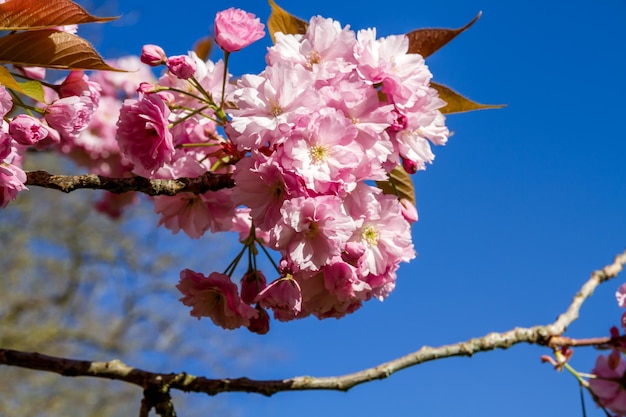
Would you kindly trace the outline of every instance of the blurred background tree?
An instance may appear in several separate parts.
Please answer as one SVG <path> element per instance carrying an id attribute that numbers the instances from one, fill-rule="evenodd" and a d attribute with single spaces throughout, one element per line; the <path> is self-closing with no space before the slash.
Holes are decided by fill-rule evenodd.
<path id="1" fill-rule="evenodd" d="M 89 191 L 67 195 L 53 190 L 37 190 L 37 193 L 22 193 L 16 202 L 3 211 L 0 226 L 0 241 L 3 247 L 0 263 L 3 285 L 0 295 L 0 345 L 4 348 L 94 360 L 108 360 L 119 357 L 138 366 L 169 371 L 182 368 L 181 358 L 193 358 L 213 372 L 243 364 L 247 356 L 233 337 L 225 345 L 220 330 L 188 318 L 188 309 L 179 308 L 178 296 L 174 286 L 180 269 L 175 259 L 184 258 L 185 262 L 206 264 L 212 257 L 191 250 L 190 239 L 178 235 L 173 245 L 170 231 L 155 228 L 156 216 L 150 212 L 147 204 L 137 203 L 118 221 L 94 211 L 93 204 L 99 193 Z M 141 393 L 134 386 L 102 380 L 76 379 L 12 367 L 0 367 L 0 416 L 124 416 L 136 414 Z M 57 172 L 68 172 L 67 162 L 49 152 L 27 158 L 32 167 Z M 216 259 L 215 247 L 228 251 L 228 245 L 217 245 L 208 242 Z M 182 412 L 186 400 L 184 395 L 176 403 Z M 216 241 L 216 236 L 207 236 L 207 241 Z"/>

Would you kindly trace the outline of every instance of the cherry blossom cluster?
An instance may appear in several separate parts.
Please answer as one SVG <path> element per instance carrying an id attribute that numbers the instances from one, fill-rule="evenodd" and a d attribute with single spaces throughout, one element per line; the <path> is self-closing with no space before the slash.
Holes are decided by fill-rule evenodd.
<path id="1" fill-rule="evenodd" d="M 224 93 L 222 105 L 228 115 L 223 124 L 236 184 L 230 197 L 233 204 L 247 219 L 238 218 L 236 224 L 251 220 L 251 232 L 241 238 L 252 252 L 255 244 L 278 251 L 282 259 L 277 266 L 279 277 L 268 285 L 252 261 L 241 283 L 241 297 L 230 279 L 231 267 L 224 274 L 212 273 L 207 277 L 189 270 L 183 272 L 178 288 L 184 295 L 182 301 L 193 308 L 191 314 L 198 317 L 207 316 L 226 329 L 245 326 L 254 331 L 267 330 L 267 308 L 277 320 L 285 321 L 313 315 L 319 318 L 341 317 L 358 309 L 364 301 L 374 298 L 383 299 L 394 289 L 398 264 L 411 260 L 414 256 L 409 223 L 418 219 L 413 205 L 401 203 L 396 196 L 383 194 L 372 182 L 387 180 L 389 172 L 400 163 L 413 173 L 434 159 L 429 143 L 444 144 L 449 134 L 439 109 L 445 104 L 429 84 L 431 75 L 419 54 L 408 54 L 408 40 L 404 35 L 377 39 L 373 29 L 355 32 L 330 19 L 314 17 L 303 35 L 275 34 L 276 44 L 267 51 L 267 67 L 259 75 L 246 74 L 231 88 L 211 92 L 214 98 Z"/>
<path id="2" fill-rule="evenodd" d="M 398 265 L 414 258 L 410 224 L 418 219 L 414 205 L 376 187 L 375 181 L 387 181 L 389 173 L 399 165 L 412 174 L 434 161 L 430 144 L 443 145 L 449 136 L 440 108 L 445 104 L 430 85 L 431 75 L 421 55 L 408 53 L 409 41 L 405 35 L 377 38 L 374 28 L 357 32 L 330 19 L 312 17 L 304 35 L 275 34 L 275 45 L 268 49 L 265 69 L 259 74 L 246 74 L 234 82 L 228 71 L 229 56 L 265 36 L 264 25 L 252 14 L 232 8 L 216 14 L 214 39 L 224 53 L 223 61 L 203 61 L 194 52 L 169 57 L 158 45 L 145 45 L 140 58 L 114 62 L 117 67 L 142 70 L 123 74 L 99 72 L 89 78 L 81 71 L 73 71 L 59 84 L 46 86 L 46 106 L 23 107 L 31 113 L 8 117 L 14 97 L 0 87 L 0 107 L 4 120 L 0 135 L 0 188 L 3 207 L 24 187 L 25 175 L 20 167 L 21 157 L 27 148 L 53 147 L 93 173 L 115 177 L 140 176 L 153 179 L 196 178 L 208 172 L 233 175 L 236 187 L 198 194 L 186 193 L 153 197 L 154 210 L 160 217 L 158 224 L 196 239 L 208 232 L 234 231 L 239 233 L 242 249 L 224 271 L 205 275 L 187 269 L 181 272 L 178 288 L 193 317 L 207 317 L 227 330 L 242 327 L 261 334 L 269 330 L 269 310 L 277 320 L 285 321 L 313 315 L 319 318 L 341 317 L 354 311 L 371 298 L 382 300 L 394 289 Z M 96 207 L 116 218 L 124 206 L 134 201 L 134 193 L 106 194 Z M 263 251 L 275 266 L 275 279 L 269 282 L 257 267 L 257 256 Z M 233 281 L 242 259 L 247 260 L 247 268 L 239 282 Z M 160 78 L 155 79 L 148 67 L 166 67 Z M 273 262 L 270 251 L 275 251 L 281 260 Z"/>

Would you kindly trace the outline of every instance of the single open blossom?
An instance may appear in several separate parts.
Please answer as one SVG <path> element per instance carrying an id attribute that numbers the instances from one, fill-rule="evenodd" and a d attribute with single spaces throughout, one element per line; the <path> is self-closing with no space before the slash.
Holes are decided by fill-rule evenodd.
<path id="1" fill-rule="evenodd" d="M 215 38 L 216 42 L 221 49 L 227 52 L 233 52 L 238 51 L 256 41 L 260 39 L 265 35 L 264 26 L 254 14 L 246 12 L 240 9 L 231 8 L 217 13 L 214 25 Z"/>
<path id="2" fill-rule="evenodd" d="M 33 145 L 47 137 L 49 132 L 47 128 L 38 120 L 28 115 L 22 114 L 13 118 L 9 123 L 9 133 L 16 142 L 22 145 L 28 146 Z"/>
<path id="3" fill-rule="evenodd" d="M 227 275 L 215 272 L 206 277 L 200 273 L 185 269 L 180 273 L 180 282 L 176 287 L 184 295 L 180 300 L 186 305 L 192 307 L 190 314 L 198 318 L 203 317 L 209 317 L 216 324 L 228 330 L 250 325 L 250 319 L 257 317 L 258 313 L 255 309 L 242 302 L 239 297 L 237 287 Z"/>
<path id="4" fill-rule="evenodd" d="M 284 321 L 292 320 L 298 316 L 302 309 L 302 296 L 300 287 L 297 281 L 288 276 L 276 280 L 268 286 L 256 296 L 255 301 L 262 307 L 272 309 L 277 320 Z"/>
<path id="5" fill-rule="evenodd" d="M 623 382 L 626 369 L 626 362 L 623 356 L 619 350 L 614 350 L 609 356 L 599 355 L 592 373 L 598 377 L 589 380 L 589 386 L 591 390 L 597 397 L 601 405 L 620 416 L 626 415 L 626 387 Z"/>
<path id="6" fill-rule="evenodd" d="M 168 126 L 170 111 L 163 100 L 156 94 L 146 94 L 139 100 L 126 100 L 121 110 L 118 123 L 117 140 L 123 154 L 132 162 L 150 173 L 154 172 L 165 163 L 171 160 L 174 149 L 173 138 Z"/>
<path id="7" fill-rule="evenodd" d="M 92 117 L 96 110 L 97 106 L 91 96 L 70 96 L 55 101 L 46 108 L 45 118 L 49 125 L 64 136 L 74 137 L 87 128 Z"/>
<path id="8" fill-rule="evenodd" d="M 13 164 L 0 162 L 0 208 L 6 207 L 10 201 L 14 200 L 19 192 L 28 188 L 24 184 L 27 178 L 25 172 L 19 167 Z"/>

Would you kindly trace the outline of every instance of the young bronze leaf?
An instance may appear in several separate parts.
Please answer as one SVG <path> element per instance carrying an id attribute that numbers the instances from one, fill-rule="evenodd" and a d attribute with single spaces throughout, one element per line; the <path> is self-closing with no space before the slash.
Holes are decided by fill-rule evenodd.
<path id="1" fill-rule="evenodd" d="M 21 82 L 17 82 L 5 66 L 0 65 L 0 84 L 14 91 L 25 95 L 39 102 L 44 102 L 44 93 L 42 85 L 39 81 L 32 80 Z"/>
<path id="2" fill-rule="evenodd" d="M 448 104 L 439 110 L 444 114 L 458 113 L 486 109 L 495 109 L 505 107 L 505 105 L 488 105 L 477 103 L 463 96 L 446 86 L 431 81 L 431 87 L 437 90 L 441 99 L 445 101 Z"/>
<path id="3" fill-rule="evenodd" d="M 194 46 L 194 50 L 197 55 L 201 60 L 206 61 L 210 55 L 213 45 L 213 41 L 211 37 L 207 36 L 207 37 L 202 38 L 197 41 Z"/>
<path id="4" fill-rule="evenodd" d="M 0 63 L 10 63 L 22 66 L 31 66 L 61 69 L 78 69 L 123 71 L 107 65 L 104 61 L 87 41 L 73 34 L 49 29 L 14 33 L 0 37 Z"/>
<path id="5" fill-rule="evenodd" d="M 275 44 L 275 32 L 281 32 L 285 34 L 303 34 L 307 31 L 308 24 L 307 22 L 296 17 L 290 14 L 275 3 L 274 0 L 268 0 L 271 7 L 271 13 L 267 23 L 268 29 L 272 40 Z"/>
<path id="6" fill-rule="evenodd" d="M 77 4 L 69 0 L 9 0 L 0 5 L 0 30 L 29 30 L 76 24 L 111 21 L 117 17 L 104 17 L 104 18 L 92 16 Z"/>
<path id="7" fill-rule="evenodd" d="M 411 202 L 414 206 L 416 203 L 414 187 L 411 176 L 405 171 L 403 167 L 399 165 L 392 170 L 389 174 L 389 181 L 376 181 L 377 187 L 382 190 L 384 194 L 390 194 L 395 195 L 400 199 L 404 198 Z"/>
<path id="8" fill-rule="evenodd" d="M 480 17 L 483 12 L 479 12 L 474 19 L 473 19 L 463 27 L 456 29 L 443 29 L 433 28 L 417 29 L 405 35 L 409 38 L 409 53 L 416 53 L 421 55 L 425 58 L 431 55 L 453 39 L 458 35 L 463 32 L 475 23 Z"/>

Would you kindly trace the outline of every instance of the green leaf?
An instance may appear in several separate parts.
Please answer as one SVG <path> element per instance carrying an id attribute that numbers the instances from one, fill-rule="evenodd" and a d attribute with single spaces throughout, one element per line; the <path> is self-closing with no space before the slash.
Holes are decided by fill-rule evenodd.
<path id="1" fill-rule="evenodd" d="M 400 199 L 405 199 L 409 201 L 414 205 L 416 204 L 414 185 L 410 174 L 408 174 L 400 164 L 388 174 L 389 180 L 387 181 L 376 181 L 377 187 L 382 190 L 384 194 L 396 195 Z"/>
<path id="2" fill-rule="evenodd" d="M 455 29 L 426 28 L 415 30 L 406 34 L 409 39 L 409 53 L 416 53 L 421 55 L 425 58 L 431 55 L 475 23 L 480 17 L 483 12 L 479 12 L 471 21 L 461 28 Z"/>
<path id="3" fill-rule="evenodd" d="M 0 65 L 0 84 L 14 91 L 25 95 L 39 102 L 44 102 L 44 93 L 42 85 L 39 81 L 31 80 L 23 82 L 17 82 L 5 66 Z"/>
<path id="4" fill-rule="evenodd" d="M 277 5 L 274 0 L 268 0 L 271 8 L 271 13 L 267 23 L 268 29 L 272 40 L 275 44 L 275 32 L 281 32 L 285 34 L 305 34 L 308 27 L 307 22 L 292 15 Z"/>
<path id="5" fill-rule="evenodd" d="M 465 112 L 477 110 L 490 109 L 496 109 L 505 107 L 505 105 L 488 105 L 475 102 L 463 96 L 446 86 L 431 81 L 430 86 L 439 92 L 439 97 L 448 104 L 439 110 L 444 114 L 448 114 Z"/>
<path id="6" fill-rule="evenodd" d="M 9 63 L 22 66 L 31 66 L 62 69 L 74 69 L 124 71 L 112 67 L 105 63 L 103 59 L 86 40 L 70 33 L 48 29 L 14 33 L 0 37 L 0 63 Z"/>
<path id="7" fill-rule="evenodd" d="M 102 18 L 93 16 L 88 13 L 81 7 L 77 4 L 69 0 L 9 0 L 0 5 L 0 30 L 28 30 L 48 28 L 67 25 L 110 21 L 118 18 L 116 17 L 106 17 Z"/>

